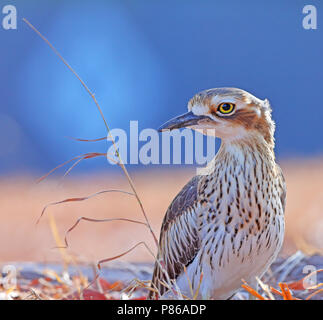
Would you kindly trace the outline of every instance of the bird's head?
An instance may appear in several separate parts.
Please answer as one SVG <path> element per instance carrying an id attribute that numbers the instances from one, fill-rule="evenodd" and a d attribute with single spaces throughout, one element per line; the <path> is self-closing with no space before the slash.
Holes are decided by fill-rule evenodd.
<path id="1" fill-rule="evenodd" d="M 188 112 L 172 119 L 167 122 L 160 127 L 159 131 L 171 130 L 185 127 L 202 131 L 206 134 L 210 134 L 225 140 L 231 140 L 248 139 L 248 137 L 260 135 L 269 143 L 273 145 L 273 137 L 275 126 L 271 118 L 271 109 L 268 100 L 261 100 L 243 90 L 235 88 L 217 88 L 203 91 L 195 95 L 188 103 Z"/>

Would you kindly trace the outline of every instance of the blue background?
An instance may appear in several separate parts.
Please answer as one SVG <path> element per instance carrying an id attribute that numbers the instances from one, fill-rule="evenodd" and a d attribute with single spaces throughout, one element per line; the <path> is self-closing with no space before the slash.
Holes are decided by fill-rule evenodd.
<path id="1" fill-rule="evenodd" d="M 64 137 L 98 138 L 105 135 L 105 129 L 93 102 L 79 82 L 38 36 L 21 20 L 24 16 L 47 37 L 79 74 L 95 94 L 111 128 L 121 128 L 128 130 L 130 120 L 139 120 L 139 129 L 156 128 L 171 117 L 185 112 L 187 101 L 197 92 L 206 88 L 229 86 L 240 87 L 263 99 L 268 97 L 274 110 L 273 116 L 277 124 L 276 139 L 276 149 L 279 159 L 322 155 L 323 81 L 323 6 L 321 1 L 300 1 L 296 0 L 270 1 L 147 1 L 0 1 L 1 8 L 7 4 L 15 4 L 18 14 L 18 30 L 1 30 L 0 73 L 1 102 L 0 109 L 0 175 L 28 171 L 41 173 L 78 154 L 95 151 L 105 152 L 107 147 L 105 142 L 86 144 L 69 140 Z M 303 15 L 302 10 L 306 4 L 315 4 L 318 14 L 318 30 L 305 30 L 302 26 Z M 108 166 L 103 159 L 84 162 L 77 170 L 99 170 Z"/>

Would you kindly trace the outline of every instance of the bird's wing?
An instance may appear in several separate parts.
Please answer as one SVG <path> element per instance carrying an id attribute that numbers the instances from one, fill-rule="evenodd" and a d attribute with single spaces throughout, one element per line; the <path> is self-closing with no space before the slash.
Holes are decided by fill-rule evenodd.
<path id="1" fill-rule="evenodd" d="M 175 198 L 169 207 L 167 211 L 162 224 L 159 245 L 158 259 L 160 263 L 156 261 L 152 281 L 152 287 L 158 290 L 160 295 L 164 294 L 168 289 L 161 282 L 167 283 L 167 278 L 164 271 L 161 268 L 161 263 L 171 280 L 176 279 L 184 270 L 184 266 L 188 266 L 195 257 L 200 247 L 200 241 L 197 230 L 196 219 L 196 215 L 193 209 L 197 201 L 199 176 L 195 176 L 185 186 Z M 156 296 L 151 290 L 148 298 L 156 298 Z"/>

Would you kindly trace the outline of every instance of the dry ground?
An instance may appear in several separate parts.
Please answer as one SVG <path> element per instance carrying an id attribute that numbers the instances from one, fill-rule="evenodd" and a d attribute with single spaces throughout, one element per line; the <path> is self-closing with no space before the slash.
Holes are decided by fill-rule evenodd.
<path id="1" fill-rule="evenodd" d="M 104 172 L 100 175 L 84 176 L 77 176 L 76 170 L 63 180 L 49 179 L 35 185 L 35 177 L 13 177 L 3 178 L 0 184 L 0 215 L 1 219 L 0 230 L 0 263 L 11 261 L 36 261 L 41 262 L 60 261 L 60 256 L 58 250 L 52 248 L 56 245 L 49 226 L 48 214 L 54 214 L 60 235 L 64 236 L 66 230 L 81 216 L 101 219 L 122 217 L 143 220 L 139 207 L 134 197 L 122 194 L 103 194 L 86 201 L 69 203 L 49 208 L 44 217 L 36 227 L 35 223 L 45 204 L 71 197 L 82 197 L 101 190 L 116 188 L 126 190 L 130 190 L 123 174 Z M 282 166 L 288 186 L 288 194 L 286 220 L 286 236 L 283 253 L 290 254 L 298 247 L 306 251 L 313 250 L 312 246 L 323 249 L 323 158 L 314 160 L 298 160 L 294 162 L 282 162 Z M 118 254 L 126 250 L 139 241 L 146 241 L 151 248 L 155 249 L 151 236 L 144 226 L 131 224 L 127 222 L 118 222 L 98 223 L 83 222 L 69 235 L 70 251 L 79 257 L 80 261 L 95 261 Z M 162 219 L 168 205 L 176 194 L 194 173 L 194 169 L 181 169 L 162 170 L 144 169 L 131 175 L 132 176 L 154 229 L 158 235 Z M 137 247 L 136 251 L 129 254 L 125 260 L 134 261 L 153 261 L 151 257 L 144 248 Z"/>

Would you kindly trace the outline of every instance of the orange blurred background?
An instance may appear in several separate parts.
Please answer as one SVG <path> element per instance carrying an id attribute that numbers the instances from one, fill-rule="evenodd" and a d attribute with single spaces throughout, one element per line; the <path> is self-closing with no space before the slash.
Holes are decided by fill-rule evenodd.
<path id="1" fill-rule="evenodd" d="M 2 223 L 0 237 L 1 244 L 0 255 L 0 262 L 17 261 L 33 261 L 46 262 L 61 261 L 61 256 L 54 239 L 49 221 L 50 215 L 54 216 L 60 237 L 63 240 L 65 233 L 80 216 L 99 219 L 108 218 L 126 218 L 144 220 L 138 204 L 133 196 L 124 194 L 110 193 L 102 194 L 88 200 L 80 202 L 67 203 L 49 207 L 37 226 L 36 222 L 46 204 L 72 197 L 84 197 L 101 190 L 114 189 L 131 190 L 121 169 L 119 173 L 104 173 L 100 175 L 71 175 L 62 179 L 48 178 L 37 185 L 35 177 L 3 178 L 0 184 L 0 206 Z M 286 234 L 283 254 L 291 254 L 298 248 L 313 254 L 317 248 L 323 250 L 323 158 L 289 161 L 281 163 L 287 183 Z M 95 262 L 101 259 L 117 255 L 126 250 L 140 241 L 145 241 L 155 253 L 155 247 L 151 235 L 145 226 L 124 222 L 114 222 L 94 223 L 83 221 L 68 236 L 69 244 L 68 253 L 81 262 Z M 183 186 L 195 173 L 194 169 L 174 169 L 143 169 L 131 174 L 154 231 L 158 237 L 162 219 L 169 204 Z M 153 261 L 152 257 L 144 247 L 139 247 L 121 259 L 128 261 Z"/>

